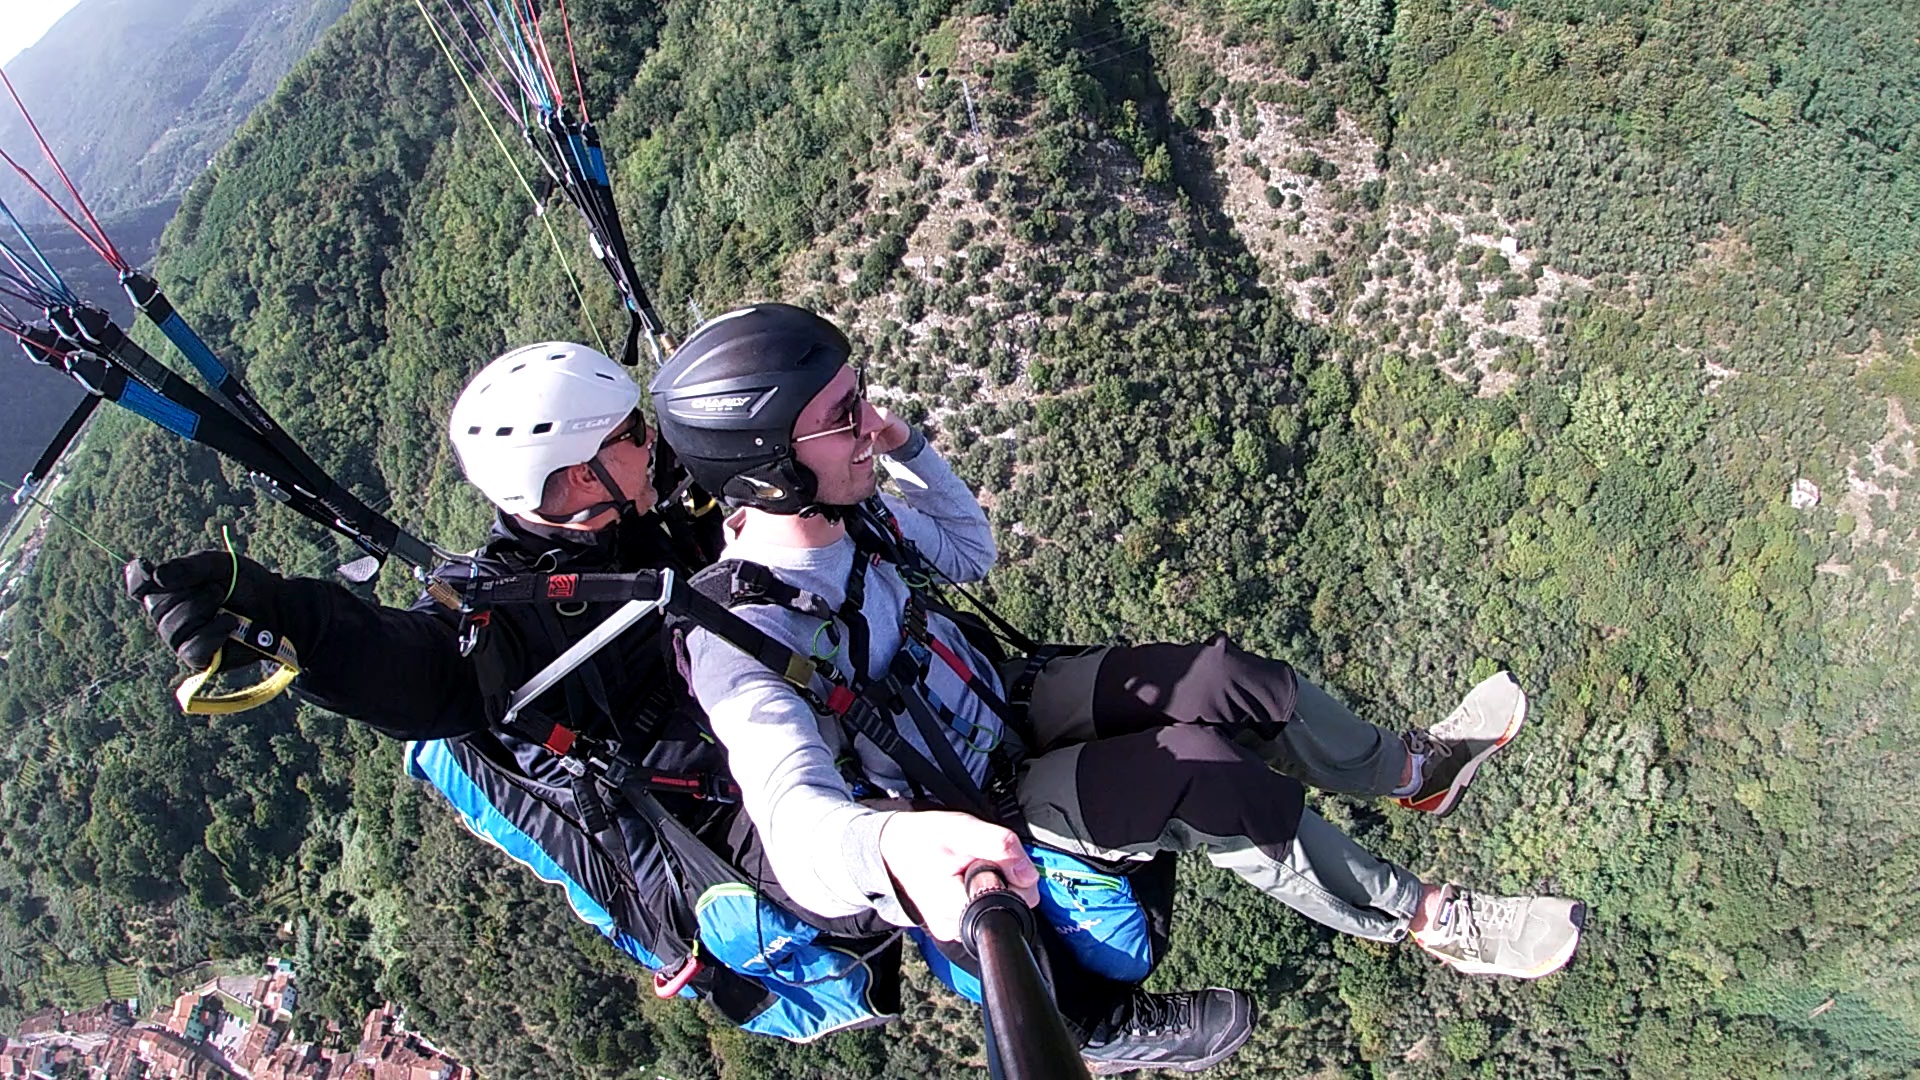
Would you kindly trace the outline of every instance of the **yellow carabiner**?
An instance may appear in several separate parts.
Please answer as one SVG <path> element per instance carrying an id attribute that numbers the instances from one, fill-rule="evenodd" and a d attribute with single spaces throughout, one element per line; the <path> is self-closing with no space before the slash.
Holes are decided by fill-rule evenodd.
<path id="1" fill-rule="evenodd" d="M 221 692 L 202 692 L 204 685 L 221 670 L 221 653 L 216 653 L 206 670 L 190 676 L 176 689 L 176 699 L 185 713 L 192 715 L 228 715 L 243 712 L 263 705 L 287 689 L 299 674 L 297 653 L 292 643 L 275 631 L 241 619 L 228 638 L 259 654 L 277 666 L 259 682 L 243 689 Z"/>

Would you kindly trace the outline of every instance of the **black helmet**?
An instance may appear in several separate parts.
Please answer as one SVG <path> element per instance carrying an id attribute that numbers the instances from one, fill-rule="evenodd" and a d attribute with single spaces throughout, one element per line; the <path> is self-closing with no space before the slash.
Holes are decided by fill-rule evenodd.
<path id="1" fill-rule="evenodd" d="M 816 478 L 795 460 L 792 450 L 793 427 L 799 414 L 849 360 L 852 345 L 841 331 L 821 316 L 791 305 L 770 303 L 733 310 L 703 323 L 674 353 L 649 386 L 660 432 L 700 487 L 732 502 L 782 514 L 800 513 L 812 506 L 817 490 Z"/>

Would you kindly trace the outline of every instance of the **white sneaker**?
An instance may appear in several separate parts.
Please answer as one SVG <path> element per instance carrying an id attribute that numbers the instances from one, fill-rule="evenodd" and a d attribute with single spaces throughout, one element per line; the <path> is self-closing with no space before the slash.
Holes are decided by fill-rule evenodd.
<path id="1" fill-rule="evenodd" d="M 1430 729 L 1409 731 L 1404 738 L 1410 752 L 1424 755 L 1419 787 L 1410 794 L 1395 799 L 1403 807 L 1437 815 L 1448 814 L 1473 778 L 1481 763 L 1513 738 L 1526 720 L 1527 698 L 1510 673 L 1501 672 L 1478 683 L 1447 718 Z"/>
<path id="2" fill-rule="evenodd" d="M 1424 931 L 1410 935 L 1416 944 L 1448 965 L 1468 974 L 1500 975 L 1530 980 L 1565 967 L 1576 949 L 1584 921 L 1585 905 L 1579 901 L 1554 897 L 1493 897 L 1449 884 L 1443 887 L 1438 915 Z"/>

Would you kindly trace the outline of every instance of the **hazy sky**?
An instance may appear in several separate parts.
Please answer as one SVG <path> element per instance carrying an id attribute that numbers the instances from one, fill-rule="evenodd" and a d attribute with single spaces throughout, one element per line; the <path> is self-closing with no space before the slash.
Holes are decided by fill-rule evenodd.
<path id="1" fill-rule="evenodd" d="M 22 50 L 36 42 L 58 19 L 76 4 L 79 0 L 0 0 L 0 65 L 8 62 Z"/>

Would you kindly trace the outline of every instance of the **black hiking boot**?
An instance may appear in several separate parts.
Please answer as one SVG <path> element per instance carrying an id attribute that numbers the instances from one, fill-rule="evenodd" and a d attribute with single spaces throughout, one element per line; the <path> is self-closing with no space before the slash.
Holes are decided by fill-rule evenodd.
<path id="1" fill-rule="evenodd" d="M 1145 1069 L 1176 1070 L 1195 1074 L 1226 1059 L 1245 1043 L 1253 1027 L 1254 1007 L 1249 995 L 1237 990 L 1215 988 L 1198 991 L 1156 994 L 1137 989 L 1094 1032 L 1081 1052 L 1092 1074 L 1105 1076 Z"/>

